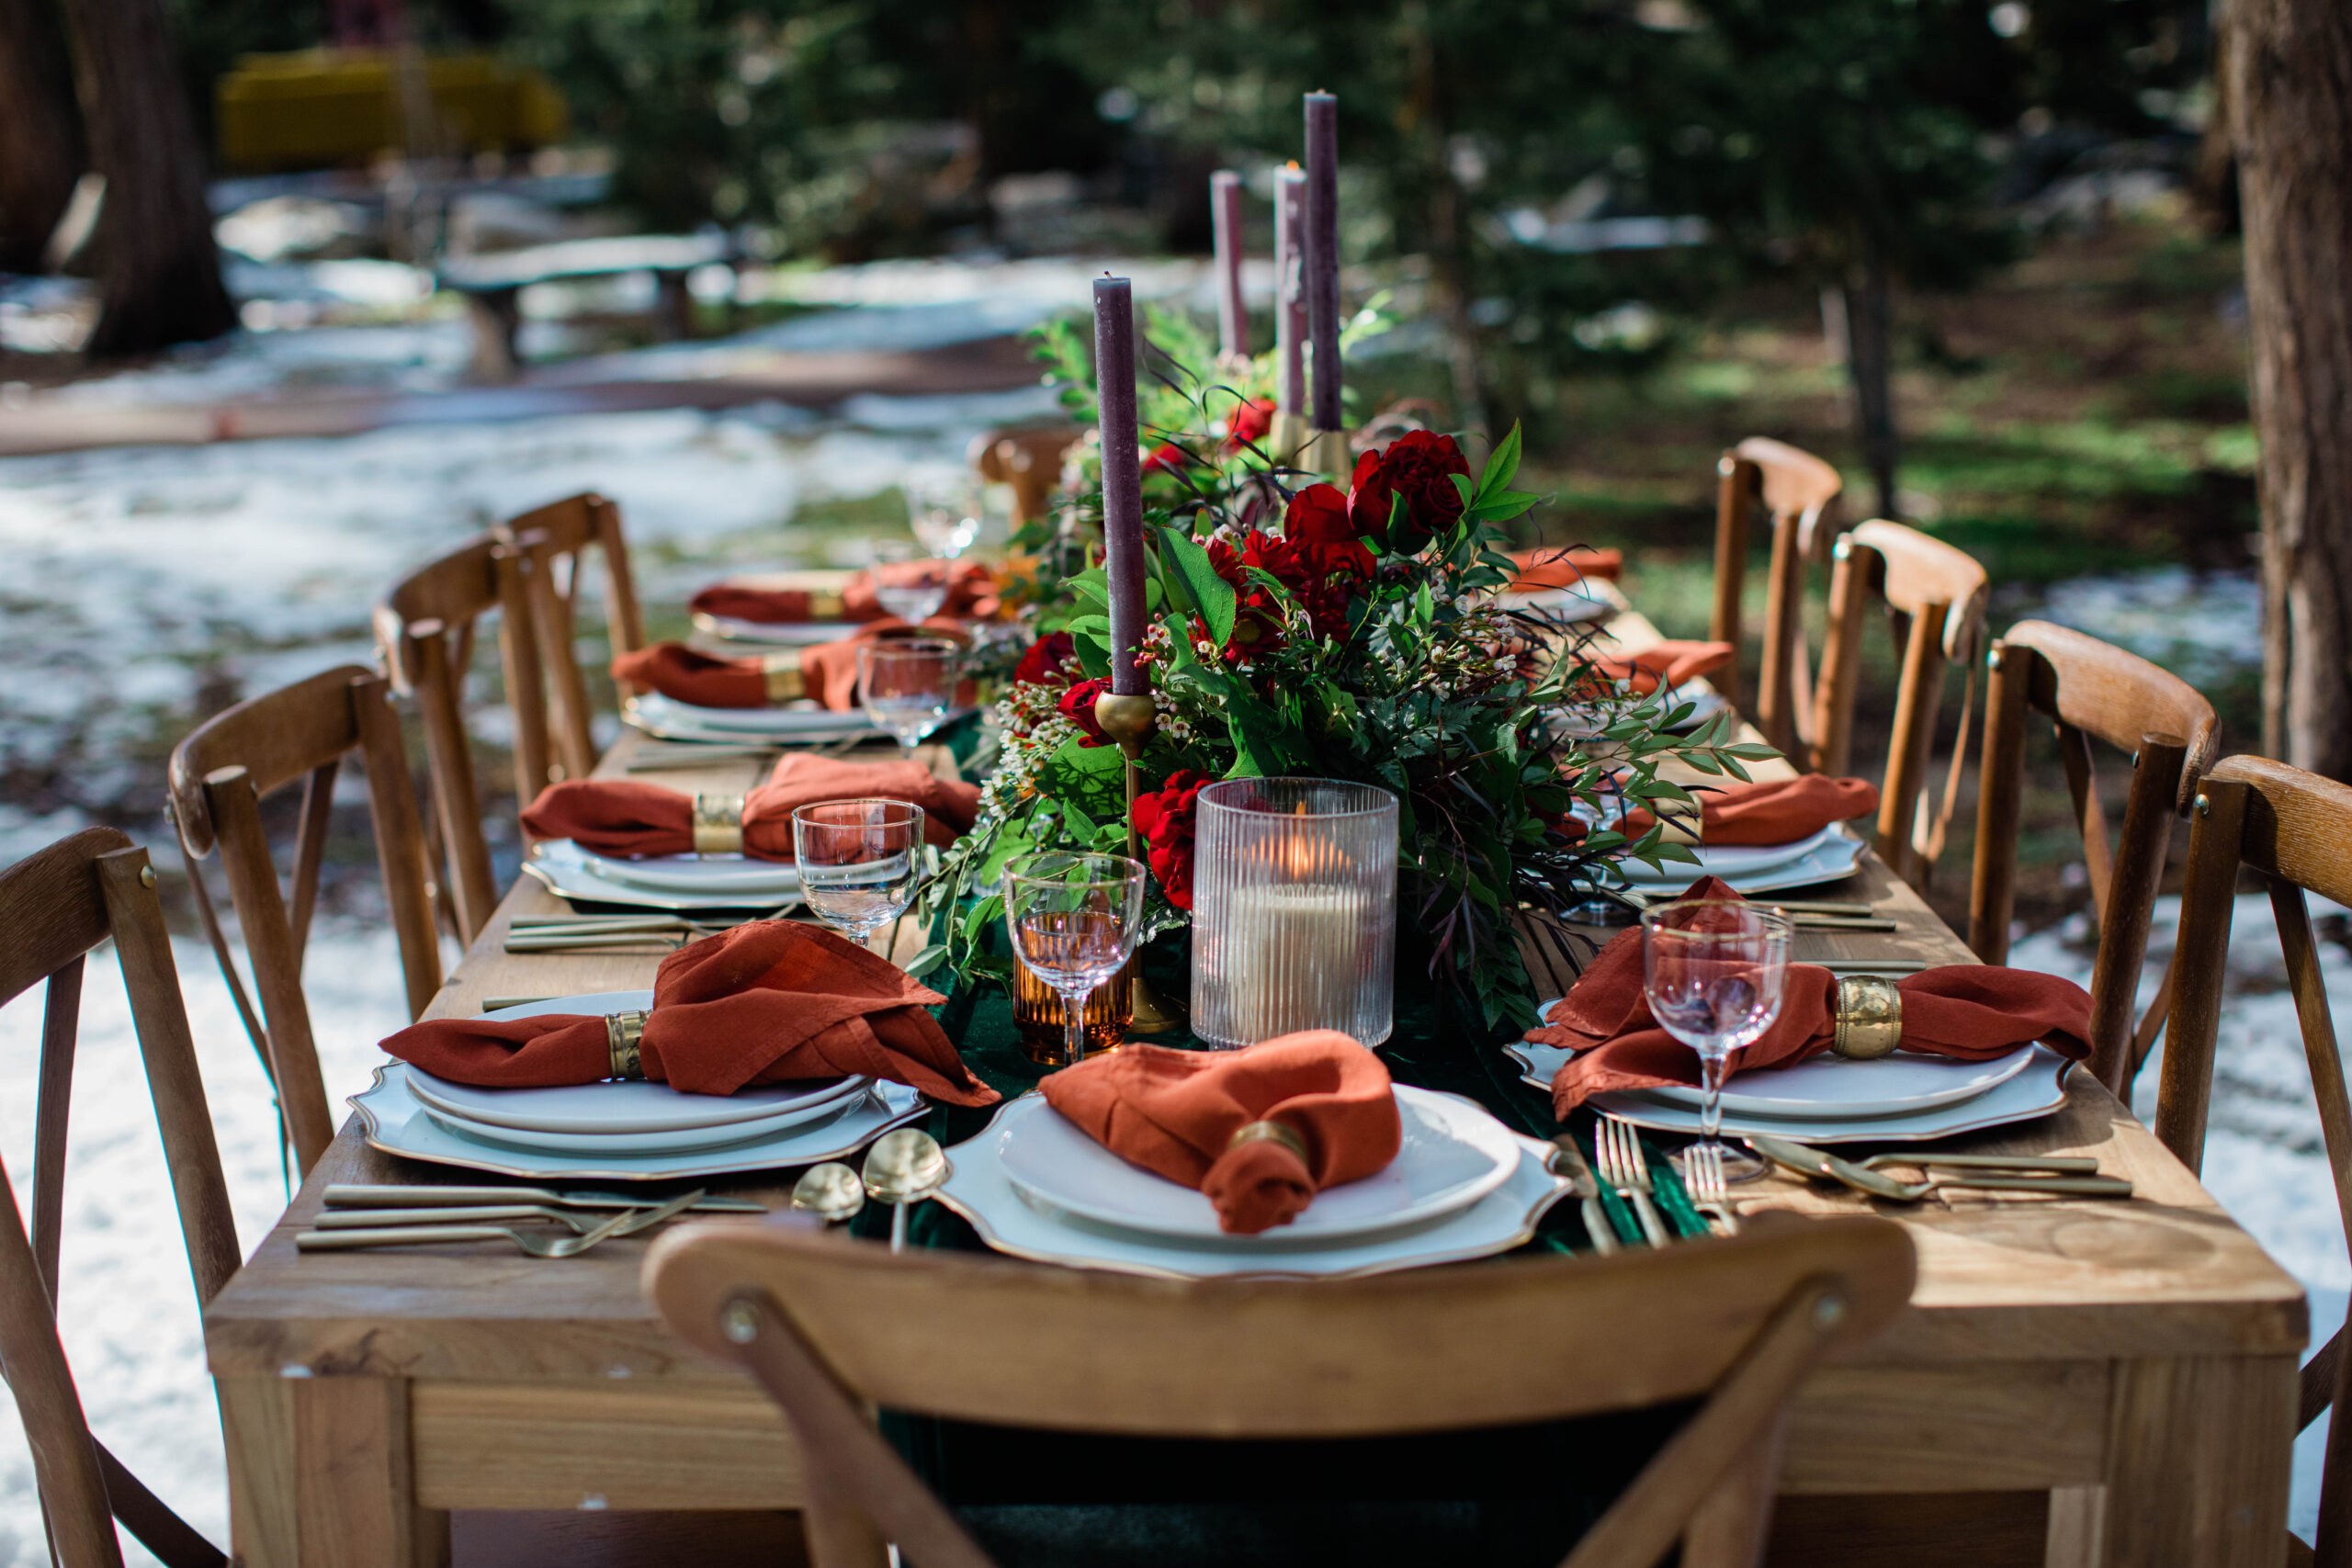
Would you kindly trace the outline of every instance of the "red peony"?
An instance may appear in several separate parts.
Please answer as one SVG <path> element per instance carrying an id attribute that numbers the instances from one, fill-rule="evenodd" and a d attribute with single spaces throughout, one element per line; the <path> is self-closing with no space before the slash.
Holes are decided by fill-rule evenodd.
<path id="1" fill-rule="evenodd" d="M 1023 654 L 1016 666 L 1014 676 L 1015 682 L 1042 684 L 1065 684 L 1069 681 L 1064 668 L 1076 653 L 1072 635 L 1063 630 L 1040 639 Z"/>
<path id="2" fill-rule="evenodd" d="M 1228 414 L 1227 421 L 1228 433 L 1225 443 L 1227 452 L 1236 452 L 1265 439 L 1271 430 L 1276 411 L 1276 403 L 1269 398 L 1242 401 Z"/>
<path id="3" fill-rule="evenodd" d="M 1367 578 L 1374 571 L 1374 559 L 1360 540 L 1370 530 L 1356 525 L 1350 513 L 1347 500 L 1335 487 L 1318 482 L 1294 494 L 1284 513 L 1283 534 L 1291 542 L 1308 550 L 1326 570 L 1345 570 Z"/>
<path id="4" fill-rule="evenodd" d="M 1148 865 L 1172 906 L 1189 911 L 1193 907 L 1193 873 L 1196 797 L 1203 785 L 1215 781 L 1211 774 L 1185 768 L 1169 776 L 1160 791 L 1138 794 L 1133 808 L 1133 825 L 1146 845 Z"/>
<path id="5" fill-rule="evenodd" d="M 1399 437 L 1380 452 L 1363 454 L 1352 473 L 1348 506 L 1358 531 L 1368 535 L 1385 529 L 1392 509 L 1392 496 L 1403 496 L 1415 544 L 1453 525 L 1464 513 L 1464 501 L 1448 476 L 1469 476 L 1470 468 L 1451 435 L 1416 430 Z"/>
<path id="6" fill-rule="evenodd" d="M 1113 743 L 1095 720 L 1094 708 L 1097 699 L 1110 691 L 1110 680 L 1098 678 L 1081 681 L 1072 685 L 1063 695 L 1057 705 L 1058 712 L 1080 727 L 1085 732 L 1080 743 L 1087 747 L 1098 747 Z"/>

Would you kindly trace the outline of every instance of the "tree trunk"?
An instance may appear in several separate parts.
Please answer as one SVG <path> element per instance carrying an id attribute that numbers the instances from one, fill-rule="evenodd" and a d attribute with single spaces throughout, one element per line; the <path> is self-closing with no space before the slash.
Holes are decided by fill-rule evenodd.
<path id="1" fill-rule="evenodd" d="M 64 55 L 45 0 L 0 0 L 0 270 L 29 274 L 42 272 L 44 247 L 64 210 L 81 170 L 81 157 Z"/>
<path id="2" fill-rule="evenodd" d="M 1843 289 L 1848 339 L 1847 363 L 1853 388 L 1857 438 L 1876 488 L 1876 514 L 1889 519 L 1898 516 L 1897 491 L 1898 438 L 1892 389 L 1891 287 L 1884 257 L 1873 247 L 1867 248 L 1858 273 L 1846 283 Z"/>
<path id="3" fill-rule="evenodd" d="M 63 7 L 74 46 L 76 86 L 88 135 L 91 164 L 107 181 L 99 230 L 101 313 L 87 349 L 94 355 L 130 354 L 219 335 L 236 325 L 236 312 L 222 285 L 204 185 L 204 172 L 161 0 L 64 0 Z"/>
<path id="4" fill-rule="evenodd" d="M 2352 10 L 2340 0 L 2228 0 L 2224 23 L 2242 203 L 2252 358 L 2251 398 L 2259 441 L 2264 595 L 2264 750 L 2270 755 L 2334 778 L 2352 780 Z"/>

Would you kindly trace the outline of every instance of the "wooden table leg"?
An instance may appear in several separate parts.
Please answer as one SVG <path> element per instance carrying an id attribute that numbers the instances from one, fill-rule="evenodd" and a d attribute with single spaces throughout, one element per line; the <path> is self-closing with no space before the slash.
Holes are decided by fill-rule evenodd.
<path id="1" fill-rule="evenodd" d="M 409 1385 L 405 1381 L 359 1377 L 223 1378 L 218 1384 L 228 1454 L 233 1551 L 242 1568 L 446 1568 L 449 1559 L 448 1517 L 415 1506 L 409 1427 Z"/>
<path id="2" fill-rule="evenodd" d="M 2119 1568 L 2195 1563 L 2200 1568 L 2278 1568 L 2287 1556 L 2286 1521 L 2297 1396 L 2297 1365 L 2292 1356 L 2153 1359 L 2117 1363 L 2107 1470 L 2103 1561 Z"/>

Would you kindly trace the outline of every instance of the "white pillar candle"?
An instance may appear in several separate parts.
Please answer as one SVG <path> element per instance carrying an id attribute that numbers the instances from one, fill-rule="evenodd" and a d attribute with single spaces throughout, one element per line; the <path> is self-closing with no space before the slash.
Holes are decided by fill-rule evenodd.
<path id="1" fill-rule="evenodd" d="M 1363 974 L 1369 913 L 1355 890 L 1343 885 L 1238 886 L 1232 892 L 1227 939 L 1236 1016 L 1246 1043 L 1251 1043 L 1306 1029 L 1329 1027 L 1351 1016 Z"/>

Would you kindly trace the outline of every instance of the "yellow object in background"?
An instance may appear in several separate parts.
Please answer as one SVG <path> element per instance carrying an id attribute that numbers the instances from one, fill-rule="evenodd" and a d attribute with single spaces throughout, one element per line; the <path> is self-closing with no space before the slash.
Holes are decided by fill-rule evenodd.
<path id="1" fill-rule="evenodd" d="M 568 129 L 568 109 L 559 91 L 542 75 L 481 54 L 426 55 L 379 50 L 315 50 L 297 53 L 246 56 L 217 84 L 219 154 L 223 165 L 250 170 L 290 170 L 365 163 L 382 153 L 424 155 L 526 150 L 557 141 Z"/>

